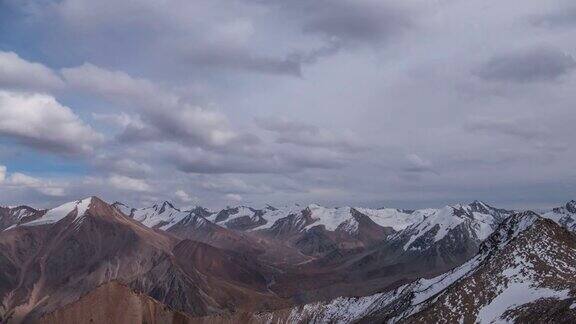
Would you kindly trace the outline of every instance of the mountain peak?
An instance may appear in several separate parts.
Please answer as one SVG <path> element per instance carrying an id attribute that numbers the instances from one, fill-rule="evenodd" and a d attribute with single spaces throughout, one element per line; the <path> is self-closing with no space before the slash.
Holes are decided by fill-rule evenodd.
<path id="1" fill-rule="evenodd" d="M 481 244 L 480 249 L 481 252 L 486 252 L 493 249 L 502 247 L 534 224 L 539 219 L 544 219 L 532 211 L 524 211 L 526 212 L 517 213 L 505 219 L 487 239 Z"/>
<path id="2" fill-rule="evenodd" d="M 566 209 L 571 213 L 576 213 L 576 200 L 572 200 L 567 203 L 566 204 Z"/>
<path id="3" fill-rule="evenodd" d="M 162 214 L 165 210 L 169 209 L 173 209 L 177 211 L 180 211 L 180 209 L 175 207 L 173 203 L 167 200 L 166 200 L 159 203 L 155 204 L 151 207 L 158 211 L 159 214 Z"/>
<path id="4" fill-rule="evenodd" d="M 41 217 L 32 221 L 19 225 L 28 226 L 32 226 L 53 224 L 58 222 L 74 212 L 76 213 L 75 220 L 84 215 L 89 208 L 94 204 L 105 204 L 105 202 L 95 196 L 91 196 L 86 198 L 75 201 L 69 202 L 61 205 L 55 208 L 49 210 Z"/>

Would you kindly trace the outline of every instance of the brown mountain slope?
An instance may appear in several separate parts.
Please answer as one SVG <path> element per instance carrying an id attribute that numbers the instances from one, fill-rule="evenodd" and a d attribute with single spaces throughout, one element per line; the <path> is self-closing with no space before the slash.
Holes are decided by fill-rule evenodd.
<path id="1" fill-rule="evenodd" d="M 176 311 L 144 294 L 136 292 L 129 287 L 118 282 L 113 281 L 96 288 L 78 300 L 46 315 L 33 322 L 33 324 L 76 324 L 80 323 L 101 324 L 119 323 L 126 324 L 204 324 L 237 323 L 253 324 L 262 323 L 260 317 L 248 312 L 239 312 L 234 314 L 199 317 L 191 317 L 181 312 Z M 289 310 L 279 310 L 278 314 L 287 312 Z"/>
<path id="2" fill-rule="evenodd" d="M 176 249 L 180 240 L 167 233 L 148 228 L 126 216 L 95 196 L 84 200 L 67 204 L 50 211 L 43 217 L 33 222 L 18 226 L 0 233 L 0 264 L 4 281 L 0 286 L 0 297 L 10 310 L 14 311 L 13 322 L 27 322 L 70 303 L 106 282 L 117 280 L 177 310 L 196 316 L 226 312 L 240 309 L 253 310 L 255 306 L 268 309 L 287 305 L 267 289 L 265 275 L 252 274 L 256 280 L 241 281 L 246 271 L 241 265 L 235 267 L 228 263 L 229 255 L 215 248 L 201 246 L 195 253 L 203 250 L 202 258 L 193 258 L 194 262 L 184 259 L 187 251 L 182 251 L 182 245 Z M 206 265 L 201 263 L 204 258 L 212 260 L 212 267 L 206 272 Z M 188 241 L 187 249 L 196 244 Z M 227 266 L 226 271 L 216 268 L 220 266 Z M 237 269 L 241 275 L 233 274 Z"/>

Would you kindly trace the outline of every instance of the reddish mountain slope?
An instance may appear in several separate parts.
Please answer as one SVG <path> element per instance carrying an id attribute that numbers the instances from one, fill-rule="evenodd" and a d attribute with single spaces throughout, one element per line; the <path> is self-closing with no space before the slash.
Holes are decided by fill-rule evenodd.
<path id="1" fill-rule="evenodd" d="M 195 257 L 194 262 L 178 259 L 185 255 L 183 245 L 178 245 L 179 239 L 163 232 L 148 228 L 121 213 L 98 198 L 94 197 L 63 205 L 50 211 L 37 220 L 6 230 L 0 234 L 0 263 L 9 271 L 2 271 L 6 281 L 0 287 L 0 293 L 9 308 L 14 311 L 14 320 L 25 322 L 66 305 L 104 283 L 117 280 L 166 304 L 175 309 L 191 315 L 204 315 L 238 309 L 253 309 L 267 303 L 267 308 L 285 304 L 271 292 L 267 291 L 264 276 L 256 272 L 252 275 L 259 280 L 242 282 L 242 274 L 234 275 L 235 270 L 245 273 L 245 268 L 231 266 L 228 255 L 215 248 L 203 246 L 187 252 L 194 255 L 202 252 L 202 258 Z M 203 258 L 212 260 L 210 271 L 201 262 Z M 224 271 L 216 268 L 227 265 L 228 276 L 223 276 Z M 197 243 L 185 242 L 187 249 Z M 201 272 L 195 266 L 200 266 Z"/>

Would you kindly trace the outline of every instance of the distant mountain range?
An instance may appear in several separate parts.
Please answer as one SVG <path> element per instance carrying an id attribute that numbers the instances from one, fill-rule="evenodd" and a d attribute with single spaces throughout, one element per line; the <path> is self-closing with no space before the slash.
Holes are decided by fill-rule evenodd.
<path id="1" fill-rule="evenodd" d="M 124 322 L 128 313 L 139 322 L 178 323 L 245 322 L 266 323 L 269 319 L 279 323 L 338 322 L 483 322 L 542 318 L 552 322 L 574 322 L 576 310 L 576 237 L 576 202 L 572 201 L 539 215 L 496 208 L 480 201 L 434 209 L 411 210 L 355 208 L 351 207 L 329 208 L 316 205 L 255 208 L 240 206 L 214 211 L 199 206 L 183 210 L 168 201 L 138 209 L 119 202 L 109 204 L 96 197 L 90 197 L 47 210 L 39 210 L 26 206 L 0 208 L 0 319 L 14 323 L 99 323 Z M 131 300 L 121 308 L 116 305 Z"/>

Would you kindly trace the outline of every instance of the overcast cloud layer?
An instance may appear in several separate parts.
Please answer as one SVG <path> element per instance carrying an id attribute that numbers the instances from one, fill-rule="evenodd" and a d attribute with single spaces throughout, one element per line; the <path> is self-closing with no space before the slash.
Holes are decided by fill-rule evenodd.
<path id="1" fill-rule="evenodd" d="M 306 0 L 172 0 L 162 1 L 0 0 L 0 203 L 48 206 L 92 194 L 141 206 L 167 198 L 183 206 L 202 205 L 215 208 L 237 204 L 257 205 L 319 202 L 323 204 L 406 207 L 436 206 L 479 199 L 504 207 L 550 207 L 576 197 L 576 153 L 573 149 L 576 132 L 576 6 L 570 1 L 472 0 L 468 1 Z"/>

